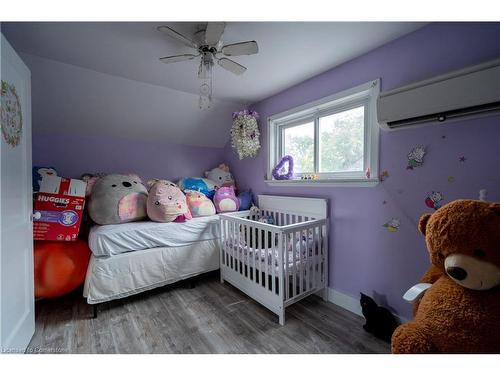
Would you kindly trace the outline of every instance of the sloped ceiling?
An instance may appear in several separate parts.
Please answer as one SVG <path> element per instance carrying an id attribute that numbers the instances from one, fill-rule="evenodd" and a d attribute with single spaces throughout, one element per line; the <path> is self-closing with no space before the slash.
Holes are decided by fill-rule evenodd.
<path id="1" fill-rule="evenodd" d="M 79 132 L 83 134 L 111 134 L 144 139 L 164 139 L 174 143 L 222 147 L 228 139 L 232 111 L 261 100 L 423 26 L 423 23 L 304 23 L 275 22 L 265 23 L 228 23 L 223 39 L 226 44 L 246 40 L 257 40 L 260 54 L 233 58 L 249 69 L 243 76 L 235 76 L 219 67 L 214 71 L 214 106 L 209 110 L 198 110 L 198 96 L 199 84 L 196 76 L 198 60 L 166 65 L 161 63 L 157 58 L 192 51 L 155 30 L 158 25 L 166 24 L 191 37 L 201 24 L 193 23 L 31 23 L 2 23 L 2 32 L 26 61 L 32 72 L 34 129 Z"/>
<path id="2" fill-rule="evenodd" d="M 228 140 L 232 117 L 231 113 L 241 106 L 228 101 L 214 100 L 211 110 L 203 111 L 198 109 L 198 97 L 193 94 L 110 75 L 22 53 L 21 57 L 31 69 L 32 77 L 32 107 L 34 131 L 61 132 L 76 134 L 116 136 L 124 138 L 161 141 L 169 143 L 213 147 L 223 147 Z"/>

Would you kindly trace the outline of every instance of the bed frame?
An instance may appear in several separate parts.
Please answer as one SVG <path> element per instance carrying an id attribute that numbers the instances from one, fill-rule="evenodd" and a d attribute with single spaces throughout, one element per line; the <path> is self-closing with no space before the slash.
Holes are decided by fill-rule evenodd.
<path id="1" fill-rule="evenodd" d="M 258 195 L 259 211 L 243 211 L 220 215 L 221 246 L 220 257 L 221 282 L 227 281 L 279 316 L 279 324 L 284 325 L 286 307 L 314 293 L 320 294 L 323 299 L 327 301 L 328 263 L 328 205 L 326 199 Z M 273 217 L 274 225 L 257 221 L 263 217 Z M 266 260 L 263 264 L 259 257 L 263 250 Z M 267 266 L 267 259 L 270 255 L 272 266 Z M 277 266 L 273 266 L 275 257 L 277 258 Z M 256 251 L 259 255 L 256 261 Z"/>

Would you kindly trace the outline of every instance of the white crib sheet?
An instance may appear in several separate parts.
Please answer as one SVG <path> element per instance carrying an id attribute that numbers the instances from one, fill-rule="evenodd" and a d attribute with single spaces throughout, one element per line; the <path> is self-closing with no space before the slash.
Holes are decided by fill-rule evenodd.
<path id="1" fill-rule="evenodd" d="M 261 270 L 267 269 L 267 273 L 272 273 L 272 268 L 274 265 L 276 274 L 277 274 L 279 267 L 279 253 L 278 249 L 275 249 L 273 262 L 273 253 L 272 249 L 256 249 L 243 243 L 234 243 L 235 249 L 235 257 L 237 256 L 242 263 Z M 312 259 L 313 251 L 318 255 L 318 241 L 314 241 L 310 237 L 308 241 L 305 236 L 302 236 L 302 240 L 296 242 L 296 247 L 294 252 L 290 242 L 287 247 L 288 269 L 292 270 L 296 267 L 300 267 L 301 263 Z M 226 241 L 226 247 L 230 255 L 233 248 L 233 243 L 230 241 Z M 294 256 L 295 258 L 295 267 L 294 264 Z M 286 267 L 285 263 L 282 267 Z M 302 242 L 302 248 L 300 247 Z"/>

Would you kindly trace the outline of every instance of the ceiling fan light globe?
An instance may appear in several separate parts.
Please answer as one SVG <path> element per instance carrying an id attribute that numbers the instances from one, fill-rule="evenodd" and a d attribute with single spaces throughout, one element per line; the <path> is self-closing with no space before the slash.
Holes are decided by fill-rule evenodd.
<path id="1" fill-rule="evenodd" d="M 208 109 L 211 107 L 211 102 L 210 98 L 202 96 L 200 96 L 199 99 L 199 108 L 203 110 L 207 110 Z"/>
<path id="2" fill-rule="evenodd" d="M 211 90 L 210 86 L 206 83 L 203 83 L 200 87 L 200 94 L 204 96 L 209 96 L 211 94 Z"/>

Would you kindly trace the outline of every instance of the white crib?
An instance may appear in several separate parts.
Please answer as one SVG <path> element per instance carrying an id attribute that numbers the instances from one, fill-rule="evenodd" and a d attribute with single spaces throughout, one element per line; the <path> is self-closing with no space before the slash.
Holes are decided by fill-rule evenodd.
<path id="1" fill-rule="evenodd" d="M 227 281 L 279 316 L 279 323 L 284 326 L 285 318 L 285 308 L 311 294 L 320 292 L 323 299 L 327 300 L 328 264 L 328 232 L 327 203 L 325 199 L 259 195 L 258 200 L 260 212 L 243 211 L 220 215 L 221 245 L 220 258 L 221 282 Z M 258 219 L 264 216 L 273 218 L 274 224 L 259 222 Z"/>

